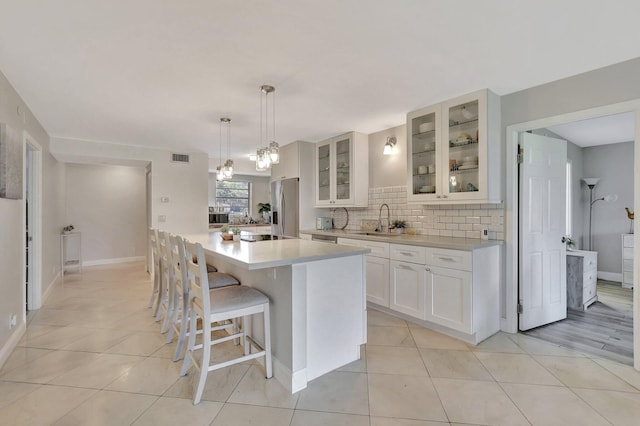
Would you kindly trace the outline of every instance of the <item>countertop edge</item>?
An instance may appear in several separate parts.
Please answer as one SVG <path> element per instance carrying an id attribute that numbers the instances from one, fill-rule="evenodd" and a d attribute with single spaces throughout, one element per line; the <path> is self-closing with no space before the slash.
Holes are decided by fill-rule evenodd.
<path id="1" fill-rule="evenodd" d="M 383 242 L 395 244 L 399 244 L 448 249 L 468 251 L 475 249 L 504 245 L 504 241 L 500 240 L 488 240 L 452 237 L 440 237 L 421 235 L 410 235 L 404 234 L 399 236 L 367 235 L 358 234 L 357 231 L 327 230 L 313 230 L 306 229 L 300 230 L 300 234 L 311 234 L 331 236 L 342 238 L 348 238 L 361 240 Z"/>

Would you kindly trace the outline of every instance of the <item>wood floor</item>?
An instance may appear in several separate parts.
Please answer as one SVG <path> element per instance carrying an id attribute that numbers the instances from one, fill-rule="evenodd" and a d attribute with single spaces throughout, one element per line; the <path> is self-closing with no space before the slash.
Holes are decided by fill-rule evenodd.
<path id="1" fill-rule="evenodd" d="M 621 283 L 601 280 L 597 282 L 598 302 L 594 303 L 584 312 L 580 311 L 568 310 L 567 319 L 527 331 L 525 334 L 587 353 L 611 359 L 629 365 L 633 365 L 633 289 L 622 289 Z"/>

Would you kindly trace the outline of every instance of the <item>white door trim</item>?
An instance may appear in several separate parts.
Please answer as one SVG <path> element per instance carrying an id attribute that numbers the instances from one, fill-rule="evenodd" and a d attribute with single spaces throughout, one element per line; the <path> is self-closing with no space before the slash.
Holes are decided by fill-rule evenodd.
<path id="1" fill-rule="evenodd" d="M 34 243 L 32 246 L 33 255 L 32 257 L 33 263 L 31 271 L 32 275 L 29 285 L 29 293 L 28 298 L 29 310 L 39 309 L 42 304 L 42 190 L 42 148 L 38 142 L 25 131 L 23 133 L 23 155 L 24 161 L 27 161 L 27 154 L 28 146 L 32 151 L 31 177 L 30 180 L 32 184 L 31 193 L 31 198 L 36 201 L 30 207 L 33 220 L 30 229 L 30 233 L 33 237 Z M 27 194 L 26 187 L 27 183 L 25 166 L 23 170 L 23 212 L 22 217 L 24 231 L 26 228 L 26 208 Z M 23 276 L 22 281 L 24 287 L 26 284 L 26 263 L 23 268 Z M 23 316 L 26 318 L 25 300 L 26 292 L 23 291 Z M 22 232 L 23 247 L 26 247 L 26 232 Z"/>
<path id="2" fill-rule="evenodd" d="M 517 312 L 518 294 L 518 221 L 519 213 L 518 208 L 517 155 L 518 133 L 530 130 L 608 115 L 627 112 L 635 112 L 634 181 L 638 181 L 640 174 L 640 99 L 544 118 L 527 122 L 510 125 L 506 127 L 506 177 L 505 214 L 506 287 L 505 318 L 501 318 L 501 330 L 511 333 L 516 333 L 518 316 Z M 635 290 L 633 303 L 634 311 L 634 367 L 640 370 L 640 295 Z M 639 210 L 640 206 L 640 185 L 635 185 L 634 192 L 634 211 Z M 634 260 L 634 270 L 640 270 L 640 256 L 635 255 Z M 636 289 L 640 288 L 640 274 L 634 274 L 634 285 Z M 640 233 L 635 233 L 634 238 L 634 245 L 640 248 Z"/>

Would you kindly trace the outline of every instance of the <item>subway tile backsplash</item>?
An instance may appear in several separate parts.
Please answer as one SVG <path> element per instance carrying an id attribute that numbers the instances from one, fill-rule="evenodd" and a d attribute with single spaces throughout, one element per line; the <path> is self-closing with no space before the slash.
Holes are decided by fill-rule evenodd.
<path id="1" fill-rule="evenodd" d="M 407 204 L 407 191 L 406 186 L 372 188 L 369 189 L 369 200 L 367 208 L 349 208 L 349 222 L 346 229 L 353 231 L 359 230 L 363 219 L 377 220 L 381 204 L 385 203 L 389 205 L 391 213 L 391 221 L 398 219 L 407 221 L 407 228 L 424 235 L 443 236 L 467 238 L 480 238 L 481 230 L 486 227 L 489 231 L 489 239 L 504 240 L 504 204 L 427 205 Z M 345 223 L 346 217 L 342 209 L 336 209 L 333 213 L 335 225 L 339 226 Z M 382 213 L 383 222 L 386 226 L 386 208 Z"/>

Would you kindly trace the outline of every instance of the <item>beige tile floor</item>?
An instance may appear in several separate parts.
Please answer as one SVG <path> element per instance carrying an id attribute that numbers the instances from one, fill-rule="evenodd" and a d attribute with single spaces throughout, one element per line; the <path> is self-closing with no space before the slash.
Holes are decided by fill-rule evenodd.
<path id="1" fill-rule="evenodd" d="M 192 406 L 192 377 L 178 378 L 179 364 L 171 361 L 173 344 L 166 344 L 146 305 L 151 285 L 141 263 L 114 266 L 86 268 L 83 274 L 68 274 L 63 285 L 56 287 L 42 309 L 31 314 L 26 334 L 0 372 L 0 425 L 217 425 L 365 426 L 482 425 L 636 425 L 640 424 L 640 373 L 625 365 L 592 357 L 525 336 L 500 333 L 476 347 L 373 310 L 369 310 L 369 341 L 360 360 L 311 382 L 307 389 L 290 396 L 275 379 L 265 381 L 261 367 L 251 362 L 212 372 L 208 378 L 203 400 L 198 406 Z M 224 354 L 237 349 L 231 344 L 221 349 Z"/>

